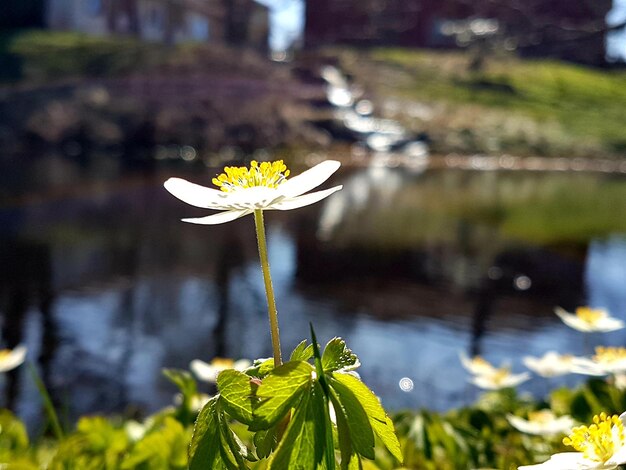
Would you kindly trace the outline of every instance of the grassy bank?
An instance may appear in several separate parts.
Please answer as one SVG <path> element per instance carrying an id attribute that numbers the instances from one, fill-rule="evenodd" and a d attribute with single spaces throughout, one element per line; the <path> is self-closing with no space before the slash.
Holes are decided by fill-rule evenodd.
<path id="1" fill-rule="evenodd" d="M 369 51 L 331 50 L 330 55 L 338 58 L 341 66 L 372 94 L 388 116 L 397 118 L 416 131 L 427 131 L 433 139 L 435 150 L 444 151 L 499 153 L 506 152 L 523 155 L 594 156 L 626 156 L 626 70 L 607 71 L 547 60 L 522 60 L 507 56 L 488 57 L 479 68 L 472 68 L 472 55 L 463 51 L 452 52 L 398 49 L 374 49 Z"/>

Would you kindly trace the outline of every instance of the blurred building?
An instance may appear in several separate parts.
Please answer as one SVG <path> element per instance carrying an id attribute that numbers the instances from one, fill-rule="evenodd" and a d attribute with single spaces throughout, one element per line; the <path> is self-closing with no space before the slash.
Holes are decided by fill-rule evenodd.
<path id="1" fill-rule="evenodd" d="M 242 46 L 249 46 L 267 51 L 269 34 L 269 9 L 253 0 L 46 0 L 45 19 L 48 27 L 55 30 L 70 30 L 99 35 L 118 34 L 128 35 L 151 41 L 174 43 L 193 41 L 198 42 L 222 42 Z"/>
<path id="2" fill-rule="evenodd" d="M 551 57 L 591 64 L 600 64 L 605 62 L 605 36 L 607 29 L 605 18 L 612 6 L 612 0 L 582 0 L 573 3 L 568 0 L 528 0 L 524 2 L 508 0 L 306 0 L 306 10 L 304 44 L 308 48 L 332 44 L 346 44 L 360 46 L 447 47 L 464 47 L 477 38 L 483 41 L 488 37 L 491 41 L 509 49 L 516 49 L 522 56 Z M 484 34 L 484 25 L 488 25 L 489 34 Z"/>

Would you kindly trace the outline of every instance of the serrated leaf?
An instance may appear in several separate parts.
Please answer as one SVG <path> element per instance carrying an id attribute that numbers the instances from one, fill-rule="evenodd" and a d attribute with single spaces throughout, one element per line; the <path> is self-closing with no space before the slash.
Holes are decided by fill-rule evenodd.
<path id="1" fill-rule="evenodd" d="M 263 381 L 257 390 L 257 396 L 260 401 L 254 408 L 253 419 L 250 430 L 255 431 L 269 428 L 279 421 L 300 397 L 305 390 L 310 389 L 313 369 L 311 365 L 305 362 L 297 361 L 284 364 L 274 369 Z"/>
<path id="2" fill-rule="evenodd" d="M 365 384 L 353 375 L 340 373 L 335 373 L 333 376 L 335 380 L 348 388 L 360 402 L 368 417 L 372 428 L 392 455 L 402 464 L 403 459 L 401 449 L 394 428 L 393 423 L 386 413 L 377 397 L 374 394 Z M 348 419 L 352 418 L 348 415 Z"/>
<path id="3" fill-rule="evenodd" d="M 194 396 L 197 392 L 197 384 L 190 372 L 184 370 L 176 369 L 163 369 L 162 371 L 163 375 L 178 387 L 183 395 L 188 396 Z"/>
<path id="4" fill-rule="evenodd" d="M 301 470 L 315 470 L 322 460 L 323 454 L 324 440 L 320 441 L 320 434 L 323 434 L 323 428 L 320 432 L 318 419 L 324 417 L 315 415 L 319 412 L 314 404 L 316 391 L 310 394 L 304 394 L 301 399 L 283 437 L 271 459 L 268 465 L 268 470 L 284 470 L 288 469 Z"/>
<path id="5" fill-rule="evenodd" d="M 240 439 L 237 435 L 228 425 L 227 415 L 221 414 L 219 415 L 220 429 L 223 439 L 234 457 L 239 469 L 247 469 L 244 460 L 253 461 L 257 460 L 251 453 L 244 443 Z"/>
<path id="6" fill-rule="evenodd" d="M 307 340 L 304 340 L 300 343 L 299 343 L 293 351 L 290 357 L 290 361 L 308 361 L 313 355 L 313 345 L 307 345 Z"/>
<path id="7" fill-rule="evenodd" d="M 255 394 L 258 385 L 250 380 L 249 376 L 233 369 L 221 371 L 217 378 L 217 384 L 222 400 L 222 404 L 227 412 L 234 418 L 245 424 L 251 424 L 253 420 L 253 405 L 256 400 Z"/>
<path id="8" fill-rule="evenodd" d="M 335 410 L 336 414 L 343 414 L 347 422 L 353 449 L 359 454 L 371 460 L 375 458 L 374 448 L 375 442 L 373 430 L 368 416 L 363 406 L 350 388 L 338 380 L 330 380 L 330 386 L 335 391 L 340 407 Z"/>
<path id="9" fill-rule="evenodd" d="M 219 427 L 218 408 L 219 396 L 216 396 L 205 405 L 198 416 L 194 429 L 189 449 L 189 470 L 230 470 L 234 467 L 228 465 L 228 460 L 224 460 L 224 447 Z"/>
<path id="10" fill-rule="evenodd" d="M 259 458 L 264 458 L 268 457 L 275 448 L 277 443 L 276 427 L 273 427 L 267 430 L 262 430 L 255 433 L 253 440 L 256 449 L 256 453 Z"/>
<path id="11" fill-rule="evenodd" d="M 313 417 L 315 421 L 315 436 L 316 458 L 323 461 L 325 470 L 335 470 L 336 466 L 333 433 L 333 427 L 330 418 L 328 399 L 320 383 L 315 380 L 313 390 L 312 399 Z"/>
<path id="12" fill-rule="evenodd" d="M 333 405 L 335 412 L 338 439 L 341 461 L 341 469 L 344 470 L 350 468 L 350 464 L 353 453 L 352 445 L 348 423 L 346 416 L 345 416 L 343 408 L 337 397 L 335 390 L 331 388 L 330 393 L 330 399 Z"/>
<path id="13" fill-rule="evenodd" d="M 328 342 L 324 350 L 322 357 L 322 366 L 325 372 L 341 371 L 346 371 L 353 370 L 359 367 L 360 363 L 357 356 L 348 348 L 343 338 L 335 337 Z"/>

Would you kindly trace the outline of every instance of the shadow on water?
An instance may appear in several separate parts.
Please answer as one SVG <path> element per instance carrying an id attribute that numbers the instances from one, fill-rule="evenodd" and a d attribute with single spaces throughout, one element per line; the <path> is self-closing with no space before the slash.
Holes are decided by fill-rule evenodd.
<path id="1" fill-rule="evenodd" d="M 391 409 L 423 407 L 444 409 L 466 403 L 475 396 L 458 361 L 458 352 L 481 353 L 496 363 L 509 358 L 521 369 L 519 357 L 552 349 L 579 354 L 580 337 L 560 324 L 551 311 L 556 304 L 570 309 L 584 303 L 607 307 L 618 317 L 626 317 L 626 231 L 619 225 L 606 225 L 607 212 L 594 206 L 624 196 L 624 180 L 609 181 L 607 176 L 446 170 L 411 171 L 400 168 L 373 167 L 357 170 L 343 168 L 336 179 L 345 189 L 320 204 L 289 213 L 272 212 L 267 215 L 269 250 L 285 351 L 306 337 L 310 320 L 322 341 L 341 334 L 362 360 L 362 376 Z M 264 296 L 251 217 L 213 228 L 183 224 L 178 219 L 205 213 L 171 198 L 160 186 L 165 177 L 186 172 L 183 167 L 153 168 L 151 173 L 96 172 L 59 157 L 54 164 L 39 158 L 11 167 L 17 174 L 38 174 L 40 184 L 3 192 L 0 209 L 3 272 L 0 276 L 3 342 L 9 347 L 24 341 L 29 347 L 29 359 L 37 363 L 56 402 L 70 420 L 83 413 L 148 413 L 171 402 L 175 390 L 160 374 L 163 367 L 187 368 L 193 358 L 208 360 L 216 356 L 257 358 L 271 355 Z M 21 368 L 5 384 L 6 401 L 33 426 L 41 421 L 37 393 Z M 565 224 L 562 213 L 575 209 L 582 232 L 570 228 L 556 232 L 536 212 Z M 596 198 L 591 204 L 579 202 L 566 189 L 580 184 L 594 183 Z M 204 184 L 215 171 L 195 167 L 187 172 L 190 179 Z M 618 333 L 597 340 L 619 344 L 626 338 Z M 65 179 L 55 180 L 55 171 L 41 172 L 60 164 Z M 414 388 L 398 387 L 402 378 L 411 378 Z M 544 392 L 541 385 L 531 381 L 525 389 Z"/>

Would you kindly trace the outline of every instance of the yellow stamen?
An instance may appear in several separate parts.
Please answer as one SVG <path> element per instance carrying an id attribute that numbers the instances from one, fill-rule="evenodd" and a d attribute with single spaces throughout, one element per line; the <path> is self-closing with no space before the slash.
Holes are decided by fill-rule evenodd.
<path id="1" fill-rule="evenodd" d="M 224 192 L 231 192 L 239 189 L 255 187 L 260 187 L 275 188 L 287 179 L 290 173 L 286 166 L 282 160 L 271 162 L 259 162 L 252 160 L 249 168 L 245 167 L 225 167 L 224 172 L 211 181 Z"/>
<path id="2" fill-rule="evenodd" d="M 604 347 L 600 346 L 596 348 L 596 353 L 593 357 L 593 361 L 600 363 L 612 363 L 620 361 L 626 360 L 626 348 L 622 347 Z"/>
<path id="3" fill-rule="evenodd" d="M 528 413 L 528 421 L 539 423 L 547 423 L 551 422 L 554 418 L 554 414 L 549 410 L 540 410 L 536 411 L 532 411 Z"/>
<path id="4" fill-rule="evenodd" d="M 584 457 L 595 462 L 600 462 L 604 463 L 610 459 L 615 453 L 617 449 L 621 448 L 625 442 L 624 427 L 622 422 L 617 415 L 609 416 L 603 412 L 599 415 L 594 416 L 593 421 L 595 423 L 588 426 L 579 426 L 574 428 L 569 436 L 563 439 L 564 444 L 572 447 L 578 451 L 583 453 Z"/>
<path id="5" fill-rule="evenodd" d="M 12 352 L 10 349 L 3 349 L 1 350 L 0 351 L 0 360 L 2 360 L 10 356 Z"/>
<path id="6" fill-rule="evenodd" d="M 591 325 L 595 324 L 600 320 L 606 316 L 606 312 L 601 309 L 594 309 L 587 307 L 578 307 L 575 313 L 578 318 L 586 323 Z"/>
<path id="7" fill-rule="evenodd" d="M 234 362 L 232 359 L 226 358 L 216 357 L 211 361 L 211 365 L 217 368 L 228 369 L 230 369 L 234 367 Z"/>

